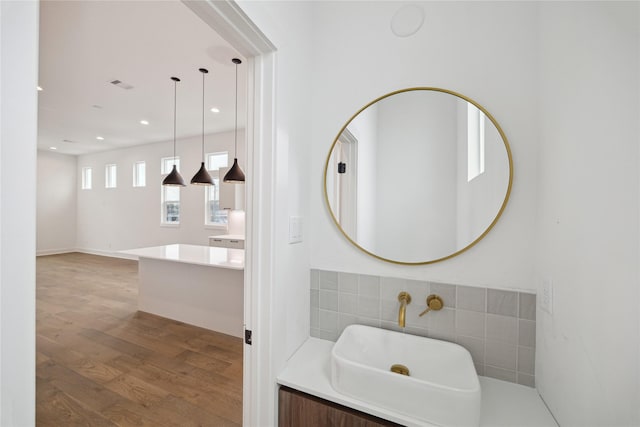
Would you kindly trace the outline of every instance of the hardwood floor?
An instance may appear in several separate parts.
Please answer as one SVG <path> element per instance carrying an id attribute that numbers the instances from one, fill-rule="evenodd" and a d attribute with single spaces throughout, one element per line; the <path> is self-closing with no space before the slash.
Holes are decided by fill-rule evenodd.
<path id="1" fill-rule="evenodd" d="M 36 346 L 36 421 L 39 426 L 240 426 L 242 421 L 242 339 L 137 311 L 137 262 L 77 253 L 37 257 Z"/>

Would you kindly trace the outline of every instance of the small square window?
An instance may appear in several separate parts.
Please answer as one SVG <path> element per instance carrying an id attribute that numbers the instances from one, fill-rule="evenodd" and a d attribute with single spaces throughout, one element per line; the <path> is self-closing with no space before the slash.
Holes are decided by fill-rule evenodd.
<path id="1" fill-rule="evenodd" d="M 92 187 L 92 168 L 90 167 L 84 167 L 82 168 L 81 183 L 81 188 L 84 189 L 91 189 Z"/>
<path id="2" fill-rule="evenodd" d="M 116 188 L 117 184 L 116 177 L 117 170 L 116 168 L 116 164 L 109 164 L 105 166 L 105 188 Z"/>
<path id="3" fill-rule="evenodd" d="M 146 187 L 146 163 L 143 161 L 139 161 L 134 163 L 133 168 L 133 187 Z"/>
<path id="4" fill-rule="evenodd" d="M 178 171 L 180 171 L 180 158 L 178 157 L 169 157 L 167 158 L 162 158 L 161 161 L 161 174 L 165 175 L 169 174 L 172 170 L 174 164 L 175 164 Z"/>
<path id="5" fill-rule="evenodd" d="M 209 171 L 217 171 L 221 167 L 228 167 L 228 152 L 218 152 L 216 153 L 207 153 L 206 158 L 206 166 Z"/>

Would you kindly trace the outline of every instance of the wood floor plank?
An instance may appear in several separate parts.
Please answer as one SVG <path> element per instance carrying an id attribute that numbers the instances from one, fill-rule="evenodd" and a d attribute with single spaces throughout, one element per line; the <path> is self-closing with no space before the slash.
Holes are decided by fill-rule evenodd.
<path id="1" fill-rule="evenodd" d="M 165 397 L 169 395 L 169 392 L 148 382 L 147 382 L 128 373 L 122 375 L 107 383 L 105 386 L 109 389 L 131 401 L 136 402 L 145 407 L 151 406 L 152 404 L 161 400 Z"/>
<path id="2" fill-rule="evenodd" d="M 166 427 L 201 426 L 240 426 L 242 422 L 242 339 L 137 311 L 137 262 L 126 260 L 74 253 L 37 258 L 36 335 L 37 358 L 36 375 L 37 384 L 36 413 L 38 426 L 143 426 Z"/>
<path id="3" fill-rule="evenodd" d="M 36 396 L 38 404 L 36 406 L 36 424 L 39 426 L 50 426 L 54 427 L 67 426 L 80 426 L 111 427 L 116 425 L 100 414 L 92 410 L 87 408 L 79 401 L 73 398 L 57 388 L 49 382 L 37 382 L 37 392 Z"/>

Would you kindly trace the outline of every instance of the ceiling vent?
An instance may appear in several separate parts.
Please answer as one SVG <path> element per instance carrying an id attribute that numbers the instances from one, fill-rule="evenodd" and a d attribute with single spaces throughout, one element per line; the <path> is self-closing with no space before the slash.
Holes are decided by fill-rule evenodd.
<path id="1" fill-rule="evenodd" d="M 63 142 L 68 143 L 77 143 L 79 142 L 71 140 L 65 139 L 64 138 Z"/>
<path id="2" fill-rule="evenodd" d="M 111 81 L 110 83 L 120 88 L 127 90 L 129 90 L 133 88 L 133 86 L 129 84 L 116 79 L 116 80 Z"/>

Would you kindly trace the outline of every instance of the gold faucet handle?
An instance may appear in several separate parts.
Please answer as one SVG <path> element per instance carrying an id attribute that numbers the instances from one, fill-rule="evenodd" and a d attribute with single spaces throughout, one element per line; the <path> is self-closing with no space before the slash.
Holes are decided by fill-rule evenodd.
<path id="1" fill-rule="evenodd" d="M 426 301 L 427 305 L 427 309 L 423 311 L 423 312 L 419 314 L 420 317 L 424 315 L 431 310 L 438 311 L 442 309 L 444 305 L 444 303 L 441 297 L 437 295 L 433 294 L 432 294 L 428 296 Z"/>

